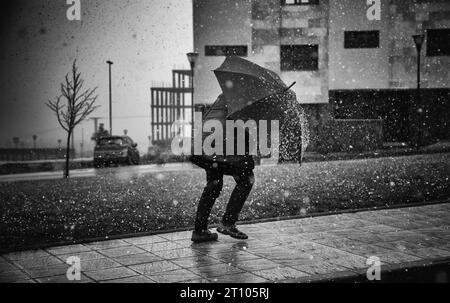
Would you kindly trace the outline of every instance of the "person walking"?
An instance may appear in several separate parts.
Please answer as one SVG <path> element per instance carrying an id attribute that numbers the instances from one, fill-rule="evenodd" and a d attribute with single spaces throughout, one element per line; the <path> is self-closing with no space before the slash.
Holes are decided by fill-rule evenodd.
<path id="1" fill-rule="evenodd" d="M 233 177 L 236 183 L 217 231 L 222 234 L 230 236 L 237 239 L 246 239 L 249 237 L 235 226 L 243 206 L 252 189 L 254 182 L 254 175 L 253 170 L 255 166 L 253 158 L 248 152 L 248 140 L 246 140 L 246 155 L 224 155 L 202 156 L 192 156 L 191 161 L 206 170 L 206 182 L 207 182 L 199 201 L 195 219 L 195 228 L 192 234 L 191 240 L 196 243 L 214 241 L 218 240 L 218 234 L 208 230 L 208 220 L 213 206 L 222 191 L 224 175 L 229 175 Z M 222 124 L 225 135 L 225 125 L 228 114 L 227 98 L 222 93 L 213 104 L 210 109 L 204 117 L 203 122 L 213 119 L 218 121 Z M 226 143 L 226 138 L 224 134 L 223 149 L 225 149 Z M 209 134 L 203 133 L 203 138 Z"/>

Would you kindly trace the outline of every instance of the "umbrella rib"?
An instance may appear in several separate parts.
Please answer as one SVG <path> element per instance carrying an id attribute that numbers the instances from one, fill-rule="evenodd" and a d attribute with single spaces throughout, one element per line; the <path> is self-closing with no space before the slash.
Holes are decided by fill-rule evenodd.
<path id="1" fill-rule="evenodd" d="M 290 86 L 284 89 L 277 92 L 264 97 L 256 100 L 252 103 L 260 102 L 259 101 L 272 96 L 279 94 L 283 94 L 285 93 L 292 87 L 296 84 L 296 81 L 294 81 Z M 237 112 L 235 112 L 231 114 L 226 116 L 226 120 L 227 119 L 232 115 L 236 113 Z M 241 110 L 236 111 L 238 112 Z"/>
<path id="2" fill-rule="evenodd" d="M 214 70 L 215 74 L 216 72 L 221 73 L 225 73 L 236 74 L 240 74 L 252 77 L 257 79 L 260 80 L 260 77 L 253 75 L 253 74 L 240 71 L 226 71 L 218 70 Z M 285 85 L 283 81 L 282 83 Z"/>

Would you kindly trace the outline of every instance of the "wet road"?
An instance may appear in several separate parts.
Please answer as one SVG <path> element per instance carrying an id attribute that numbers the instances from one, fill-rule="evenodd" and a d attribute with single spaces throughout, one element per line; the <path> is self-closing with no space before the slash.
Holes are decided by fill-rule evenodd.
<path id="1" fill-rule="evenodd" d="M 97 169 L 91 168 L 70 170 L 70 178 L 90 177 L 113 174 L 117 175 L 126 174 L 131 174 L 136 175 L 152 173 L 182 170 L 195 169 L 193 165 L 188 163 L 168 163 L 170 164 L 159 165 L 153 164 L 149 165 L 129 166 L 122 166 Z M 62 178 L 63 172 L 61 171 L 56 171 L 52 172 L 48 172 L 28 173 L 20 174 L 0 175 L 0 182 L 34 181 L 35 180 L 49 180 Z"/>

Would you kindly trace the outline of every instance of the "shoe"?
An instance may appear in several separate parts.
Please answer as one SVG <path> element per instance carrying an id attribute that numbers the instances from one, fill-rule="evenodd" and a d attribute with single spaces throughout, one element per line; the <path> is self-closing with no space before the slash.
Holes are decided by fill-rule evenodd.
<path id="1" fill-rule="evenodd" d="M 208 230 L 203 230 L 205 231 L 193 231 L 191 239 L 194 243 L 200 243 L 213 241 L 217 241 L 218 237 L 218 235 L 217 233 L 213 233 Z"/>
<path id="2" fill-rule="evenodd" d="M 220 233 L 231 236 L 232 238 L 241 239 L 248 239 L 248 236 L 244 233 L 238 230 L 235 225 L 228 226 L 223 224 L 221 224 L 218 228 L 217 226 L 217 231 Z"/>

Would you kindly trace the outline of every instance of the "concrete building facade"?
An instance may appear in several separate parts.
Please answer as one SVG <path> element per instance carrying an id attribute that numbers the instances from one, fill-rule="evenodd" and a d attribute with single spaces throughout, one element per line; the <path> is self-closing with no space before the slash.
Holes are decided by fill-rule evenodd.
<path id="1" fill-rule="evenodd" d="M 412 35 L 422 33 L 426 35 L 422 51 L 422 88 L 449 90 L 450 86 L 450 2 L 443 0 L 381 0 L 377 1 L 351 0 L 193 0 L 194 36 L 194 48 L 199 55 L 194 82 L 196 103 L 211 104 L 221 91 L 213 72 L 223 61 L 226 54 L 239 55 L 278 73 L 286 84 L 297 82 L 293 89 L 297 95 L 298 101 L 304 105 L 312 118 L 310 123 L 313 130 L 321 123 L 334 117 L 334 105 L 339 92 L 346 91 L 348 98 L 340 103 L 358 102 L 365 103 L 371 100 L 358 100 L 359 90 L 381 90 L 412 89 L 416 88 L 417 54 Z M 375 118 L 387 118 L 380 113 L 376 113 L 369 117 L 357 117 L 362 119 Z M 347 91 L 356 91 L 355 96 L 349 95 Z M 442 105 L 448 111 L 448 102 Z"/>
<path id="2" fill-rule="evenodd" d="M 219 66 L 224 58 L 217 53 L 206 54 L 205 50 L 209 47 L 244 47 L 248 49 L 242 55 L 252 61 L 279 73 L 286 83 L 297 81 L 295 88 L 300 103 L 327 103 L 329 89 L 367 89 L 414 88 L 416 84 L 416 50 L 412 38 L 413 34 L 422 33 L 430 35 L 430 31 L 442 30 L 441 40 L 447 39 L 450 28 L 450 2 L 441 0 L 380 0 L 380 20 L 368 20 L 367 13 L 372 6 L 361 0 L 342 0 L 338 1 L 316 0 L 194 0 L 194 48 L 200 55 L 196 71 L 195 85 L 196 89 L 195 99 L 200 103 L 211 103 L 220 91 L 219 87 L 211 70 Z M 450 88 L 450 55 L 444 54 L 439 56 L 427 54 L 427 38 L 423 47 L 423 87 L 436 88 Z M 283 65 L 283 58 L 290 52 L 282 49 L 287 46 L 317 46 L 317 50 L 302 52 L 301 49 L 290 54 L 317 56 L 317 68 L 305 66 L 290 68 Z M 345 40 L 348 32 L 374 33 L 377 41 L 374 46 L 360 46 L 346 47 Z M 443 48 L 448 42 L 442 41 Z M 369 39 L 363 36 L 359 39 Z"/>

